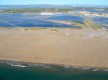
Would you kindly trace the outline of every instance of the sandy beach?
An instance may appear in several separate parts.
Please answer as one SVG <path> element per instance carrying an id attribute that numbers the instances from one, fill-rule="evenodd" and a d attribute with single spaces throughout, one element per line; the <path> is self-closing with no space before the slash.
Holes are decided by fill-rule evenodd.
<path id="1" fill-rule="evenodd" d="M 75 66 L 80 66 L 95 67 L 104 68 L 108 68 L 108 32 L 107 32 L 104 30 L 99 30 L 87 29 L 79 30 L 68 28 L 64 28 L 58 29 L 60 28 L 56 28 L 50 29 L 52 28 L 45 29 L 41 29 L 29 30 L 21 28 L 12 29 L 0 28 L 0 60 L 9 60 L 25 62 L 41 63 L 50 64 L 59 64 Z"/>

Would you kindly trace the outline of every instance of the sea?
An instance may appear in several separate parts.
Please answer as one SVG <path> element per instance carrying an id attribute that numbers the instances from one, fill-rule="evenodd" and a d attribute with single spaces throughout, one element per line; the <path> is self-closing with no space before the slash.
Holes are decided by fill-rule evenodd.
<path id="1" fill-rule="evenodd" d="M 29 63 L 24 63 L 16 61 L 0 61 L 0 80 L 108 80 L 108 69 L 91 68 L 85 67 L 65 66 L 61 65 L 47 64 L 41 64 L 37 63 L 39 64 Z"/>

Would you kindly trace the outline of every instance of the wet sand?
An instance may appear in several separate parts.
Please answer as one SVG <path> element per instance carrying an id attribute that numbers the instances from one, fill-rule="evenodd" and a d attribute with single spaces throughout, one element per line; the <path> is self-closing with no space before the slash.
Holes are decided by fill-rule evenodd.
<path id="1" fill-rule="evenodd" d="M 25 62 L 41 63 L 50 64 L 60 64 L 74 66 L 80 66 L 95 67 L 104 68 L 108 68 L 108 33 L 103 30 L 96 30 L 88 29 L 78 30 L 67 28 L 63 29 L 56 28 L 50 29 L 41 29 L 29 30 L 21 28 L 12 29 L 0 28 L 0 60 L 9 60 Z"/>

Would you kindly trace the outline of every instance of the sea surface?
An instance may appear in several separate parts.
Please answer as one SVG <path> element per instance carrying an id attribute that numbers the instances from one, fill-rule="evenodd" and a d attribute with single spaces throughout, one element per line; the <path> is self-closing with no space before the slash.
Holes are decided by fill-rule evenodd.
<path id="1" fill-rule="evenodd" d="M 108 70 L 106 69 L 89 68 L 87 67 L 74 67 L 59 65 L 43 64 L 39 64 L 25 63 L 10 61 L 0 61 L 0 80 L 108 80 Z"/>

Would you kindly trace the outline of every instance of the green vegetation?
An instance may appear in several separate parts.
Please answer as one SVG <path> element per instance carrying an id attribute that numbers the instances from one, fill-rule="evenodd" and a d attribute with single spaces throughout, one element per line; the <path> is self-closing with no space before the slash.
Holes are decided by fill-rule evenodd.
<path id="1" fill-rule="evenodd" d="M 97 24 L 91 20 L 89 19 L 85 19 L 84 22 L 85 26 L 91 28 L 96 29 L 100 29 L 101 27 Z"/>
<path id="2" fill-rule="evenodd" d="M 22 8 L 20 9 L 7 9 L 2 11 L 2 12 L 15 13 L 23 13 L 28 12 L 29 13 L 33 13 L 46 12 L 67 12 L 72 10 L 69 8 Z"/>
<path id="3" fill-rule="evenodd" d="M 4 27 L 0 26 L 0 29 L 10 30 L 14 28 L 12 27 Z"/>
<path id="4" fill-rule="evenodd" d="M 41 30 L 45 29 L 47 28 L 42 28 L 36 27 L 32 28 L 34 27 L 30 28 L 22 28 L 22 30 L 26 31 L 30 31 Z"/>
<path id="5" fill-rule="evenodd" d="M 108 29 L 105 30 L 108 32 Z"/>
<path id="6" fill-rule="evenodd" d="M 46 8 L 18 8 L 4 9 L 0 10 L 0 12 L 4 12 L 15 13 L 22 13 L 27 12 L 32 13 L 45 12 L 64 12 L 73 11 L 80 10 L 78 11 L 83 10 L 94 10 L 98 11 L 96 10 L 101 11 L 99 10 L 108 12 L 108 7 L 104 8 L 94 7 L 65 7 L 67 6 L 62 7 L 58 6 L 60 7 L 56 7 L 50 8 L 52 7 Z"/>
<path id="7" fill-rule="evenodd" d="M 100 29 L 101 28 L 98 24 L 94 23 L 92 24 L 94 29 Z"/>
<path id="8" fill-rule="evenodd" d="M 54 28 L 50 29 L 50 30 L 55 32 L 59 32 L 59 30 Z"/>

